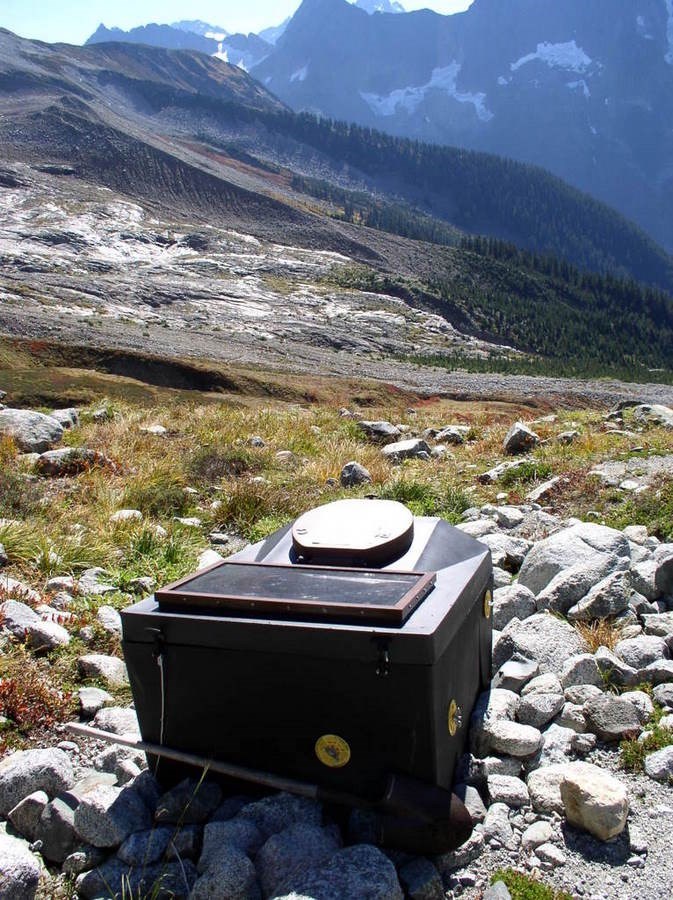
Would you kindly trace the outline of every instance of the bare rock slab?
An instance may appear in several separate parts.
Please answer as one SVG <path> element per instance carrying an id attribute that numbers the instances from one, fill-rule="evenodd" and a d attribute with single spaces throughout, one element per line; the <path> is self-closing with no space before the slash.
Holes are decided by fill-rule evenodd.
<path id="1" fill-rule="evenodd" d="M 570 768 L 564 776 L 560 786 L 561 796 L 567 821 L 573 826 L 587 831 L 602 841 L 606 841 L 620 834 L 625 827 L 629 809 L 629 804 L 626 789 L 619 780 L 604 770 L 590 764 L 584 764 L 583 768 Z"/>

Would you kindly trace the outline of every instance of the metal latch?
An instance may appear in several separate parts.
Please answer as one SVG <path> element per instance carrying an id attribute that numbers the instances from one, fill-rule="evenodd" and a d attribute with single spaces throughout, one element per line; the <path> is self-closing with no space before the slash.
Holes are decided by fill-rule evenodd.
<path id="1" fill-rule="evenodd" d="M 376 672 L 377 676 L 385 677 L 389 675 L 390 671 L 389 641 L 378 641 L 378 655 Z"/>

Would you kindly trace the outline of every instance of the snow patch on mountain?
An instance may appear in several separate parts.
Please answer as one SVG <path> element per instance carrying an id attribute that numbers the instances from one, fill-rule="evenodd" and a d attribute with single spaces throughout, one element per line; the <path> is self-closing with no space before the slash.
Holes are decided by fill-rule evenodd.
<path id="1" fill-rule="evenodd" d="M 412 115 L 423 102 L 430 91 L 437 90 L 443 91 L 458 102 L 473 105 L 477 116 L 481 121 L 488 121 L 493 118 L 493 114 L 486 105 L 486 94 L 481 92 L 477 93 L 463 92 L 457 90 L 456 80 L 461 68 L 460 64 L 454 61 L 451 65 L 433 69 L 430 80 L 426 84 L 416 87 L 407 87 L 394 90 L 385 95 L 363 92 L 359 92 L 362 98 L 377 116 L 388 117 L 395 115 L 399 109 L 405 110 Z"/>
<path id="2" fill-rule="evenodd" d="M 668 64 L 673 65 L 673 0 L 664 0 L 667 14 L 667 33 L 668 51 L 665 56 L 665 60 Z"/>
<path id="3" fill-rule="evenodd" d="M 648 29 L 646 20 L 644 16 L 640 15 L 636 17 L 636 30 L 639 36 L 644 39 L 653 41 L 654 37 Z"/>
<path id="4" fill-rule="evenodd" d="M 392 13 L 397 14 L 406 12 L 404 8 L 400 3 L 395 0 L 355 0 L 354 5 L 370 14 L 379 13 Z"/>
<path id="5" fill-rule="evenodd" d="M 290 77 L 290 82 L 295 82 L 297 81 L 302 82 L 306 79 L 308 72 L 308 65 L 306 65 L 301 68 L 293 73 Z"/>
<path id="6" fill-rule="evenodd" d="M 535 52 L 528 54 L 511 64 L 510 68 L 513 72 L 530 62 L 539 61 L 544 63 L 549 67 L 570 70 L 580 73 L 584 73 L 592 63 L 592 59 L 573 40 L 565 43 L 551 43 L 547 42 L 539 43 Z M 673 5 L 673 0 L 666 0 L 668 6 Z"/>
<path id="7" fill-rule="evenodd" d="M 583 79 L 577 81 L 567 82 L 566 86 L 571 90 L 578 91 L 582 91 L 586 99 L 589 99 L 591 95 L 590 90 L 585 80 Z"/>

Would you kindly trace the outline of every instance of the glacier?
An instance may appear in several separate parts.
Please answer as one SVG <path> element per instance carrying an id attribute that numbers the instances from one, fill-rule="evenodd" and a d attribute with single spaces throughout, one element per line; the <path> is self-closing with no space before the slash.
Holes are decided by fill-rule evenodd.
<path id="1" fill-rule="evenodd" d="M 430 79 L 425 85 L 396 89 L 385 95 L 364 92 L 360 92 L 361 97 L 377 116 L 388 117 L 395 115 L 401 109 L 413 114 L 425 99 L 428 92 L 432 90 L 440 90 L 445 92 L 459 103 L 473 104 L 477 117 L 482 121 L 491 121 L 493 114 L 486 105 L 486 94 L 482 92 L 474 93 L 457 91 L 456 80 L 462 66 L 455 61 L 448 66 L 433 69 Z"/>
<path id="2" fill-rule="evenodd" d="M 573 40 L 565 43 L 551 43 L 547 42 L 539 43 L 535 52 L 528 54 L 510 65 L 512 73 L 525 65 L 536 60 L 547 64 L 550 68 L 557 68 L 571 70 L 580 73 L 584 73 L 592 63 L 592 59 Z M 669 5 L 673 4 L 673 0 L 665 0 Z"/>

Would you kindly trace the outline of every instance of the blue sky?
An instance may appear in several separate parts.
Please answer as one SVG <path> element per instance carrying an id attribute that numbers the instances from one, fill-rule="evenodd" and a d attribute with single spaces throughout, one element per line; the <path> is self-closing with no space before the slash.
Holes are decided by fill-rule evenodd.
<path id="1" fill-rule="evenodd" d="M 52 41 L 82 43 L 102 21 L 107 27 L 117 26 L 126 29 L 151 22 L 169 23 L 181 19 L 200 19 L 232 31 L 256 31 L 279 23 L 296 10 L 299 0 L 209 0 L 108 0 L 0 0 L 0 25 L 24 37 Z M 407 10 L 428 7 L 445 14 L 465 10 L 473 0 L 400 0 Z"/>

